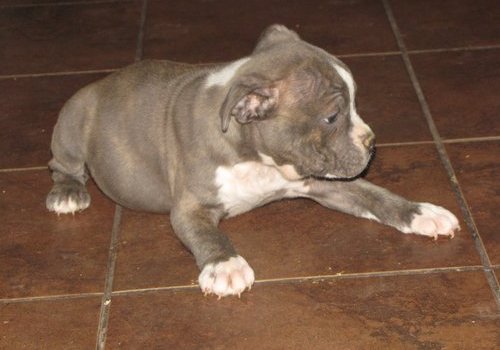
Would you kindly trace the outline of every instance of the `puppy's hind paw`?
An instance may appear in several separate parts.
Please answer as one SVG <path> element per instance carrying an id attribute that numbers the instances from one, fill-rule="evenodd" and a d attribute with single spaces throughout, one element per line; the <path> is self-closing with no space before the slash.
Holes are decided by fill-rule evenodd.
<path id="1" fill-rule="evenodd" d="M 456 230 L 461 230 L 457 218 L 451 212 L 444 208 L 428 203 L 420 203 L 418 207 L 420 213 L 415 214 L 408 229 L 407 227 L 407 233 L 414 233 L 432 237 L 436 240 L 441 235 L 453 238 Z"/>
<path id="2" fill-rule="evenodd" d="M 252 269 L 248 264 L 245 259 L 240 256 L 236 256 L 222 262 L 206 264 L 199 276 L 199 285 L 205 295 L 214 294 L 218 296 L 219 298 L 231 295 L 235 295 L 239 296 L 248 288 L 249 290 L 254 282 L 254 273 Z"/>
<path id="3" fill-rule="evenodd" d="M 90 204 L 90 196 L 83 185 L 79 186 L 59 185 L 60 184 L 54 186 L 47 196 L 46 201 L 46 206 L 49 211 L 52 211 L 58 214 L 66 214 L 71 213 L 73 214 L 77 211 L 85 210 Z"/>

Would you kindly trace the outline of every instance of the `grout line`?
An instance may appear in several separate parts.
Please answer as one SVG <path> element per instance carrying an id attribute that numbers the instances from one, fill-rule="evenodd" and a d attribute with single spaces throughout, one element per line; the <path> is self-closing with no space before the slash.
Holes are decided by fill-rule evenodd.
<path id="1" fill-rule="evenodd" d="M 0 75 L 0 80 L 11 79 L 46 77 L 90 74 L 111 73 L 121 69 L 119 68 L 107 68 L 103 69 L 72 71 L 48 72 L 40 73 L 18 74 L 4 75 Z M 491 49 L 500 49 L 500 45 L 492 45 L 490 46 L 464 47 L 455 48 L 429 49 L 407 51 L 408 54 L 443 53 L 441 52 L 475 51 Z M 395 51 L 389 51 L 385 52 L 359 53 L 334 55 L 339 58 L 373 57 L 397 56 L 401 56 L 401 52 Z M 141 45 L 137 47 L 136 54 L 136 62 L 138 57 L 142 57 L 143 41 L 143 36 L 144 34 L 142 30 L 146 19 L 146 14 L 141 15 L 141 31 L 138 36 L 138 41 Z M 190 66 L 208 66 L 220 63 L 218 62 L 196 63 L 189 63 L 163 59 L 163 61 L 179 64 L 184 64 Z M 147 9 L 147 0 L 143 4 L 143 10 Z M 44 6 L 46 4 L 39 4 L 40 6 Z"/>
<path id="2" fill-rule="evenodd" d="M 402 54 L 398 51 L 386 51 L 388 52 L 383 52 L 363 53 L 341 54 L 335 55 L 335 57 L 342 58 L 347 58 L 366 57 L 385 56 L 398 56 Z"/>
<path id="3" fill-rule="evenodd" d="M 97 331 L 96 350 L 104 350 L 108 327 L 108 323 L 111 304 L 111 298 L 117 254 L 118 239 L 122 214 L 122 207 L 116 204 L 111 236 L 111 240 L 109 252 L 107 273 L 106 275 L 104 293 L 102 296 L 98 327 Z"/>
<path id="4" fill-rule="evenodd" d="M 409 54 L 419 54 L 436 53 L 457 52 L 468 51 L 472 51 L 491 50 L 500 49 L 500 44 L 494 44 L 492 45 L 483 45 L 473 46 L 455 47 L 447 48 L 429 49 L 411 50 L 407 50 L 408 55 Z"/>
<path id="5" fill-rule="evenodd" d="M 74 75 L 93 74 L 106 73 L 110 73 L 114 72 L 118 70 L 118 68 L 110 68 L 106 69 L 87 70 L 79 71 L 72 71 L 50 72 L 42 73 L 24 74 L 0 75 L 0 80 L 11 79 L 31 78 L 46 77 L 61 76 Z"/>
<path id="6" fill-rule="evenodd" d="M 0 169 L 0 173 L 15 172 L 31 171 L 48 170 L 48 166 L 38 166 L 36 167 L 15 168 L 10 168 Z"/>
<path id="7" fill-rule="evenodd" d="M 86 293 L 72 294 L 54 295 L 44 296 L 26 297 L 10 298 L 6 298 L 0 299 L 0 304 L 20 303 L 27 302 L 48 301 L 67 300 L 83 298 L 91 297 L 102 296 L 103 293 L 99 292 L 93 293 Z"/>
<path id="8" fill-rule="evenodd" d="M 465 143 L 484 142 L 496 141 L 500 141 L 500 136 L 487 136 L 483 137 L 473 137 L 467 138 L 445 139 L 441 139 L 441 142 L 444 144 Z M 431 140 L 429 141 L 416 141 L 404 142 L 382 143 L 377 143 L 376 146 L 379 147 L 409 146 L 418 145 L 434 144 L 436 142 Z"/>
<path id="9" fill-rule="evenodd" d="M 442 140 L 442 143 L 446 144 L 463 143 L 472 143 L 483 142 L 500 141 L 500 136 L 490 136 L 486 137 L 474 137 L 468 138 L 446 139 Z M 382 143 L 377 143 L 376 147 L 399 147 L 421 145 L 430 145 L 435 143 L 435 141 L 412 141 L 408 142 L 404 142 Z M 49 168 L 46 166 L 33 166 L 35 167 L 15 168 L 8 168 L 0 169 L 0 173 L 32 171 L 46 170 Z"/>
<path id="10" fill-rule="evenodd" d="M 500 136 L 490 136 L 486 137 L 477 137 L 467 138 L 447 139 L 443 140 L 443 143 L 460 143 L 475 142 L 494 141 L 498 141 L 500 140 Z"/>
<path id="11" fill-rule="evenodd" d="M 393 270 L 376 272 L 344 273 L 340 272 L 332 275 L 325 275 L 309 276 L 285 278 L 265 279 L 257 281 L 260 284 L 279 282 L 288 282 L 286 281 L 295 282 L 293 281 L 299 282 L 309 280 L 344 279 L 367 278 L 390 277 L 414 275 L 423 275 L 438 274 L 454 272 L 460 272 L 481 271 L 483 266 L 477 265 L 473 266 L 452 267 L 432 268 L 413 269 L 403 270 Z"/>
<path id="12" fill-rule="evenodd" d="M 345 273 L 341 272 L 333 274 L 323 275 L 299 276 L 292 277 L 274 278 L 256 280 L 255 285 L 288 282 L 297 282 L 321 280 L 353 279 L 358 278 L 367 278 L 390 277 L 414 275 L 425 275 L 456 272 L 465 272 L 482 271 L 483 265 L 472 265 L 470 266 L 442 267 L 440 268 L 428 268 L 401 270 L 394 270 L 375 272 Z M 183 285 L 123 290 L 112 291 L 111 288 L 107 298 L 105 298 L 105 293 L 100 292 L 90 293 L 71 294 L 44 296 L 12 298 L 0 299 L 0 304 L 20 303 L 27 302 L 48 301 L 67 300 L 101 296 L 104 300 L 103 305 L 108 306 L 110 305 L 111 296 L 122 296 L 167 291 L 177 291 L 199 289 L 198 283 L 189 285 Z M 113 230 L 119 230 L 119 222 L 121 218 L 118 218 L 116 213 L 113 226 Z M 116 244 L 111 244 L 110 251 L 113 249 L 116 254 Z M 110 259 L 109 265 L 115 265 L 115 260 Z M 496 265 L 492 267 L 497 269 L 500 265 Z M 121 209 L 118 205 L 116 210 Z"/>
<path id="13" fill-rule="evenodd" d="M 387 0 L 382 0 L 384 8 L 398 45 L 402 53 L 402 57 L 411 81 L 420 103 L 425 119 L 426 119 L 441 161 L 448 175 L 452 188 L 461 210 L 468 228 L 472 234 L 476 249 L 480 257 L 486 277 L 494 296 L 498 307 L 500 308 L 500 290 L 498 282 L 495 275 L 491 270 L 491 262 L 472 215 L 466 199 L 463 193 L 444 145 L 433 119 L 430 109 L 415 72 L 403 39 L 391 8 Z"/>
<path id="14" fill-rule="evenodd" d="M 434 141 L 415 141 L 411 142 L 404 142 L 384 143 L 376 143 L 376 147 L 385 147 L 404 146 L 424 145 L 434 144 Z"/>
<path id="15" fill-rule="evenodd" d="M 122 206 L 116 205 L 115 214 L 112 231 L 112 238 L 109 255 L 108 272 L 106 278 L 104 295 L 102 299 L 96 343 L 96 350 L 104 350 L 106 346 L 106 340 L 108 329 L 109 316 L 111 307 L 111 301 L 113 293 L 113 282 L 117 257 L 118 239 L 122 214 Z M 146 18 L 147 4 L 147 0 L 143 0 L 141 10 L 139 30 L 136 47 L 135 59 L 136 63 L 142 59 L 143 39 L 144 29 Z"/>
<path id="16" fill-rule="evenodd" d="M 143 0 L 141 12 L 140 22 L 136 48 L 135 61 L 137 62 L 141 60 L 143 56 L 143 43 L 145 27 L 148 2 L 147 0 Z"/>
<path id="17" fill-rule="evenodd" d="M 460 272 L 481 271 L 483 267 L 480 265 L 476 265 L 472 266 L 451 267 L 435 268 L 412 269 L 406 270 L 398 270 L 375 272 L 349 273 L 344 273 L 340 272 L 335 274 L 306 276 L 299 276 L 279 278 L 261 279 L 255 281 L 255 285 L 288 282 L 297 282 L 321 280 L 353 279 L 358 278 L 366 278 L 387 277 L 396 276 L 419 275 L 424 275 L 454 272 Z M 167 291 L 177 291 L 199 289 L 198 284 L 192 284 L 190 285 L 183 285 L 160 287 L 123 290 L 113 291 L 112 296 L 123 296 L 156 292 Z"/>
<path id="18" fill-rule="evenodd" d="M 135 289 L 121 290 L 113 291 L 112 296 L 120 296 L 138 294 L 148 293 L 162 291 L 167 291 L 174 290 L 172 291 L 184 290 L 199 289 L 199 288 L 198 284 L 194 284 L 190 285 L 186 285 L 168 286 L 163 287 L 141 288 Z M 254 282 L 258 284 L 258 281 Z"/>
<path id="19" fill-rule="evenodd" d="M 71 1 L 59 2 L 37 3 L 11 4 L 0 5 L 0 9 L 9 8 L 14 8 L 35 7 L 42 7 L 57 6 L 80 5 L 104 4 L 109 3 L 130 2 L 133 0 L 88 0 L 86 1 Z"/>

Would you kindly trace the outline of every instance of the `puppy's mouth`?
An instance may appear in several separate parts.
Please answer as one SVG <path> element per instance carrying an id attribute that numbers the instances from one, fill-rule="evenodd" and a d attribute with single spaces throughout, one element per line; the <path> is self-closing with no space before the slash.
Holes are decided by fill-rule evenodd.
<path id="1" fill-rule="evenodd" d="M 325 164 L 325 167 L 321 171 L 317 171 L 312 173 L 311 177 L 321 180 L 349 181 L 350 181 L 366 176 L 372 162 L 375 157 L 376 151 L 376 147 L 371 147 L 368 151 L 362 164 L 353 166 L 351 165 L 348 167 L 341 167 L 341 169 L 333 168 L 328 167 L 328 164 Z"/>

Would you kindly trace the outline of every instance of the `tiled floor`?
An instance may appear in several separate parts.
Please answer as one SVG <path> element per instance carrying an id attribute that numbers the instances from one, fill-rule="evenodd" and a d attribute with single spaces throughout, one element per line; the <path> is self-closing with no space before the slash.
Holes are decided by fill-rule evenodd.
<path id="1" fill-rule="evenodd" d="M 205 1 L 116 1 L 0 0 L 0 349 L 419 349 L 500 349 L 500 231 L 500 3 L 495 0 L 383 0 L 323 1 L 319 0 Z M 47 169 L 51 131 L 62 103 L 80 87 L 140 58 L 166 58 L 194 63 L 231 60 L 249 54 L 262 28 L 277 21 L 297 30 L 303 38 L 340 56 L 352 68 L 359 87 L 358 110 L 376 132 L 379 148 L 367 178 L 414 200 L 433 202 L 447 207 L 460 217 L 462 229 L 454 239 L 433 240 L 399 233 L 390 228 L 328 210 L 308 200 L 286 200 L 222 222 L 221 226 L 256 271 L 257 283 L 239 298 L 203 297 L 196 284 L 198 273 L 192 257 L 174 237 L 167 217 L 118 208 L 91 183 L 92 207 L 74 216 L 58 216 L 48 213 L 43 204 L 51 183 Z"/>

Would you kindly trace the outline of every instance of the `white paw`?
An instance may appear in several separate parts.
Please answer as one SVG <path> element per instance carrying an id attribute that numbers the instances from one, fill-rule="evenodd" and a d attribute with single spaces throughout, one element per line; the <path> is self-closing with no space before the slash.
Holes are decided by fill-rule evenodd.
<path id="1" fill-rule="evenodd" d="M 243 257 L 237 256 L 225 261 L 213 264 L 207 264 L 203 269 L 199 276 L 199 283 L 200 287 L 205 294 L 216 294 L 219 298 L 230 295 L 240 295 L 247 287 L 249 290 L 254 282 L 254 272 Z"/>
<path id="2" fill-rule="evenodd" d="M 67 199 L 53 203 L 49 210 L 52 211 L 56 212 L 58 214 L 66 214 L 70 213 L 74 214 L 77 211 L 83 210 L 87 208 L 88 207 L 90 203 L 89 202 L 85 202 L 79 203 L 71 198 L 67 198 Z"/>
<path id="3" fill-rule="evenodd" d="M 428 203 L 420 203 L 419 208 L 422 214 L 416 214 L 413 218 L 408 231 L 414 233 L 432 237 L 436 240 L 439 235 L 454 237 L 454 230 L 461 230 L 457 219 L 451 212 L 444 208 Z"/>

